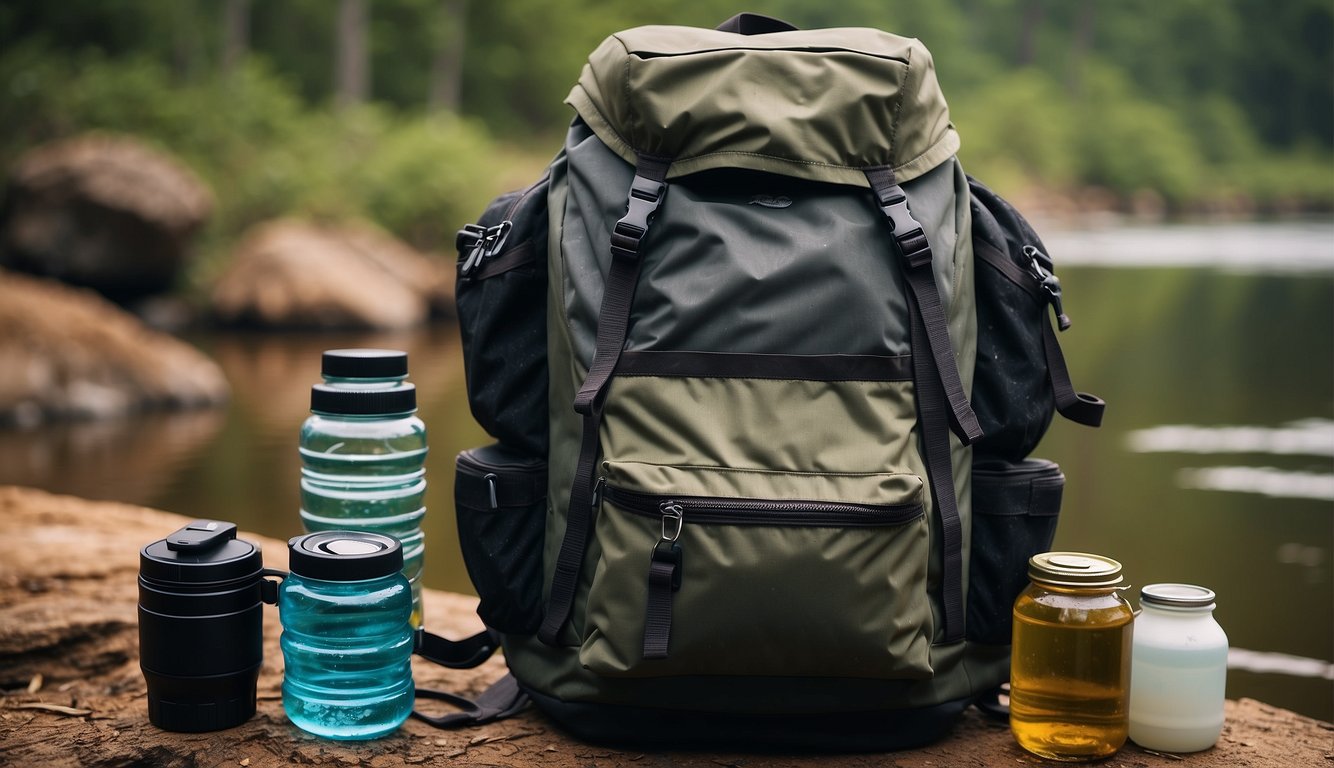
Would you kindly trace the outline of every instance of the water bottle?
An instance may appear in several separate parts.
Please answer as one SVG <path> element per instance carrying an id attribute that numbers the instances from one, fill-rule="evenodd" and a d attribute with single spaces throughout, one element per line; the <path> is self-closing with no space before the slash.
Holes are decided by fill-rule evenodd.
<path id="1" fill-rule="evenodd" d="M 1214 746 L 1223 729 L 1228 647 L 1227 635 L 1212 616 L 1216 598 L 1213 591 L 1197 585 L 1151 584 L 1141 588 L 1140 613 L 1134 621 L 1129 737 L 1144 748 L 1175 753 L 1200 751 Z"/>
<path id="2" fill-rule="evenodd" d="M 234 727 L 247 721 L 256 712 L 256 686 L 262 659 L 262 618 L 263 568 L 260 548 L 236 537 L 236 525 L 224 521 L 198 520 L 140 550 L 138 611 L 141 667 L 146 682 L 149 720 L 156 727 L 175 732 L 206 732 Z"/>
<path id="3" fill-rule="evenodd" d="M 403 549 L 393 537 L 357 531 L 327 531 L 299 536 L 289 541 L 289 573 L 279 588 L 278 603 L 283 630 L 280 641 L 284 659 L 283 706 L 293 724 L 314 735 L 337 740 L 372 739 L 395 731 L 411 713 L 415 692 L 410 663 L 415 635 L 409 621 L 412 611 L 412 592 L 402 571 Z"/>
<path id="4" fill-rule="evenodd" d="M 310 415 L 300 432 L 300 453 L 302 458 L 301 513 L 305 531 L 360 530 L 390 535 L 402 542 L 404 573 L 411 585 L 413 601 L 412 626 L 422 626 L 421 587 L 424 547 L 421 522 L 424 515 L 426 428 L 416 414 L 416 388 L 407 381 L 407 353 L 389 350 L 350 349 L 324 352 L 322 370 L 325 382 L 312 387 Z"/>

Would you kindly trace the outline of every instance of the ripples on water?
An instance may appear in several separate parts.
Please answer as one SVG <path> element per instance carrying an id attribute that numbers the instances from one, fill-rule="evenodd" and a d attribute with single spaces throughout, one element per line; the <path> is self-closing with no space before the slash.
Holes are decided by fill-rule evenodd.
<path id="1" fill-rule="evenodd" d="M 1334 421 L 1318 418 L 1311 418 L 1278 427 L 1234 426 L 1209 427 L 1180 425 L 1169 425 L 1134 431 L 1127 436 L 1126 444 L 1131 451 L 1146 453 L 1164 452 L 1199 454 L 1261 454 L 1334 458 Z M 1182 488 L 1262 494 L 1271 497 L 1301 498 L 1334 501 L 1334 464 L 1329 472 L 1294 471 L 1265 466 L 1222 466 L 1182 469 L 1177 474 L 1177 482 Z"/>

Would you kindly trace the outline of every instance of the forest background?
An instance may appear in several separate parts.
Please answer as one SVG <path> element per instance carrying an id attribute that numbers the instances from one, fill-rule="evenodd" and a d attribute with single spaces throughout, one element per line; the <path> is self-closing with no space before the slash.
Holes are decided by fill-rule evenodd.
<path id="1" fill-rule="evenodd" d="M 137 135 L 179 156 L 211 185 L 218 202 L 189 282 L 206 285 L 248 225 L 282 215 L 371 218 L 422 249 L 448 251 L 456 228 L 474 217 L 492 194 L 527 183 L 556 152 L 572 112 L 562 103 L 590 50 L 615 30 L 654 22 L 712 27 L 741 9 L 723 0 L 270 0 L 21 0 L 0 6 L 0 172 L 34 145 L 92 129 Z M 959 157 L 968 171 L 1020 199 L 1065 201 L 1072 208 L 1168 217 L 1293 215 L 1334 211 L 1334 3 L 1329 0 L 867 0 L 751 0 L 746 7 L 805 27 L 872 26 L 921 39 L 930 49 L 964 145 Z"/>

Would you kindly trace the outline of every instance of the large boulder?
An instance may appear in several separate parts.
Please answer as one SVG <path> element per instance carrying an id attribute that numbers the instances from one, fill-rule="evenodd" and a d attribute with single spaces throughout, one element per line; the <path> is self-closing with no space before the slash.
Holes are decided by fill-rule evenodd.
<path id="1" fill-rule="evenodd" d="M 235 252 L 230 267 L 213 287 L 212 304 L 215 315 L 225 323 L 275 328 L 358 329 L 399 329 L 419 325 L 433 315 L 446 315 L 453 309 L 453 266 L 427 257 L 373 225 L 358 223 L 322 225 L 295 219 L 283 219 L 263 224 L 248 233 Z"/>
<path id="2" fill-rule="evenodd" d="M 0 223 L 0 259 L 11 268 L 91 288 L 117 300 L 132 300 L 169 289 L 187 262 L 192 237 L 206 221 L 214 205 L 210 191 L 190 169 L 165 154 L 130 138 L 93 134 L 40 146 L 22 156 L 10 176 Z"/>
<path id="3" fill-rule="evenodd" d="M 230 390 L 219 366 L 196 349 L 168 335 L 149 329 L 141 321 L 90 291 L 68 287 L 52 281 L 0 271 L 0 423 L 31 425 L 50 418 L 118 416 L 154 408 L 203 406 L 225 402 Z"/>

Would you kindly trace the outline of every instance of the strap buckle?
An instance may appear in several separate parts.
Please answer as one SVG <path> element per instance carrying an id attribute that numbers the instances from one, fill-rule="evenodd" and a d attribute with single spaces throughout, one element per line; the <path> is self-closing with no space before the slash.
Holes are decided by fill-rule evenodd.
<path id="1" fill-rule="evenodd" d="M 648 229 L 649 224 L 660 205 L 666 190 L 666 184 L 637 174 L 633 180 L 628 198 L 627 212 L 614 226 L 611 237 L 611 249 L 613 256 L 620 258 L 636 258 L 641 241 Z"/>
<path id="2" fill-rule="evenodd" d="M 902 256 L 911 268 L 917 268 L 929 264 L 932 258 L 931 250 L 922 226 L 912 215 L 909 209 L 906 196 L 901 187 L 895 185 L 881 191 L 877 189 L 877 197 L 880 208 L 888 220 Z"/>

